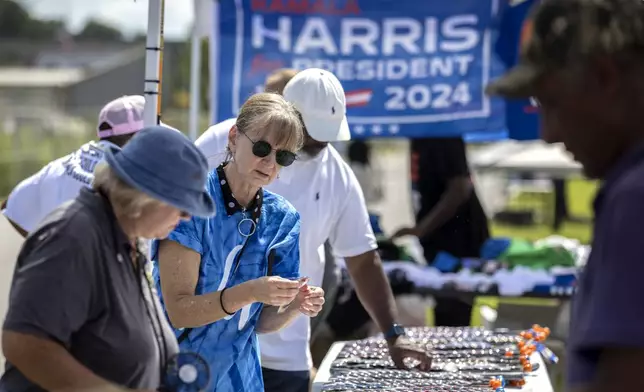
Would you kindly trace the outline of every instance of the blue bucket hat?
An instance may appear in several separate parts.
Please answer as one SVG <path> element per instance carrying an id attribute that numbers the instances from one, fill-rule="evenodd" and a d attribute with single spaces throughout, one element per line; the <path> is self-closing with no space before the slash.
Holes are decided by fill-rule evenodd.
<path id="1" fill-rule="evenodd" d="M 214 202 L 205 190 L 208 173 L 208 166 L 206 158 L 196 146 L 184 135 L 169 128 L 161 126 L 153 126 L 142 129 L 121 149 L 112 145 L 105 151 L 105 158 L 110 167 L 118 177 L 131 186 L 156 199 L 195 216 L 206 217 L 215 215 L 216 209 Z"/>

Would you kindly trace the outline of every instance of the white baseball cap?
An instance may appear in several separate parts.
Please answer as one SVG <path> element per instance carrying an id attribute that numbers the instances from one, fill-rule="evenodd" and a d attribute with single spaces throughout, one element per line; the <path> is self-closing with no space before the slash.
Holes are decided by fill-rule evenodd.
<path id="1" fill-rule="evenodd" d="M 316 68 L 311 68 L 299 72 L 288 82 L 284 89 L 283 96 L 297 108 L 301 114 L 307 131 L 312 138 L 321 142 L 330 142 L 350 140 L 350 132 L 346 116 L 346 102 L 345 95 L 342 85 L 335 75 L 328 71 Z"/>

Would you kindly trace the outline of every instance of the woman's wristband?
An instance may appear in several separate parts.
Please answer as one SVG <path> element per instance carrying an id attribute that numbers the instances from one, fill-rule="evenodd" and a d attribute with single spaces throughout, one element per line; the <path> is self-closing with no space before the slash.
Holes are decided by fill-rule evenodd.
<path id="1" fill-rule="evenodd" d="M 231 316 L 235 314 L 234 312 L 232 313 L 228 312 L 225 307 L 224 305 L 223 298 L 224 293 L 227 289 L 228 288 L 224 288 L 220 293 L 220 304 L 221 308 L 227 315 Z"/>

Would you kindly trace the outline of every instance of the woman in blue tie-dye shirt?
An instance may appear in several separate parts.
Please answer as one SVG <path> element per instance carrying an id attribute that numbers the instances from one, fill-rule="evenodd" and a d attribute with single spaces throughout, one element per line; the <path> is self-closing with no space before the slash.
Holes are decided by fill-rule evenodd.
<path id="1" fill-rule="evenodd" d="M 178 226 L 167 238 L 153 245 L 153 258 L 156 263 L 155 276 L 169 320 L 175 329 L 182 350 L 197 352 L 209 362 L 212 376 L 210 389 L 219 392 L 255 392 L 264 390 L 256 334 L 276 331 L 285 326 L 299 314 L 314 316 L 320 311 L 324 302 L 322 289 L 306 285 L 306 278 L 299 278 L 299 246 L 300 217 L 293 206 L 280 196 L 261 189 L 276 178 L 281 168 L 292 164 L 303 141 L 303 127 L 297 110 L 277 94 L 261 93 L 253 96 L 243 105 L 235 124 L 230 130 L 227 150 L 221 153 L 230 155 L 226 162 L 210 173 L 206 189 L 217 205 L 217 216 L 205 219 L 194 217 Z"/>

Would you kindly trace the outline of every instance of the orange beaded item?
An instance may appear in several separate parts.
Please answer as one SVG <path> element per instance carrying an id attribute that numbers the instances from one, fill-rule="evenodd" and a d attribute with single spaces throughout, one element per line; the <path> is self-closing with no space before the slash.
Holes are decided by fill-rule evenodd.
<path id="1" fill-rule="evenodd" d="M 518 380 L 510 380 L 508 381 L 508 385 L 512 387 L 521 387 L 525 385 L 526 381 L 524 379 L 520 379 Z"/>
<path id="2" fill-rule="evenodd" d="M 520 349 L 520 354 L 523 355 L 530 355 L 536 351 L 536 347 L 533 345 L 527 345 L 529 346 L 524 346 L 524 347 Z"/>

